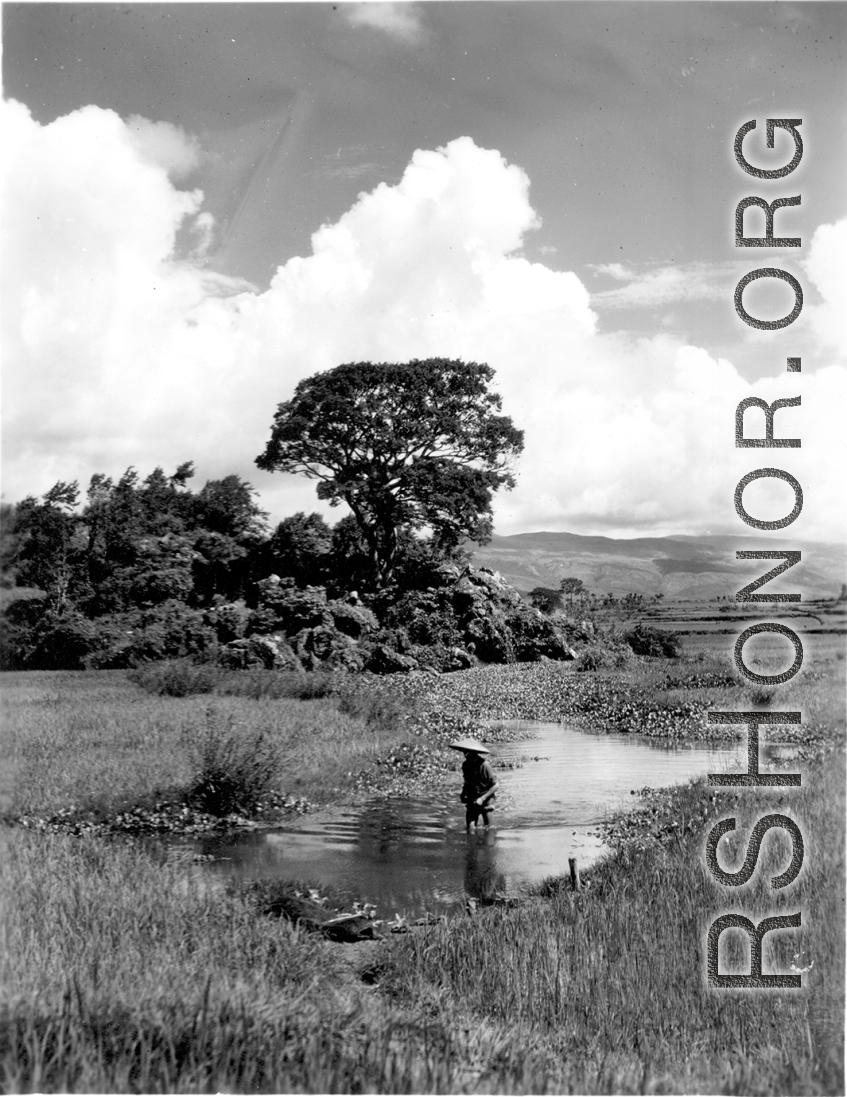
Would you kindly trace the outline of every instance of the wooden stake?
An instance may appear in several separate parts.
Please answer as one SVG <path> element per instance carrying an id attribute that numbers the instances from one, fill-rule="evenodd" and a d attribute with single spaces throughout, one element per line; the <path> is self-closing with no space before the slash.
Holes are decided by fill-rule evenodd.
<path id="1" fill-rule="evenodd" d="M 576 857 L 573 858 L 569 858 L 569 862 L 570 875 L 572 886 L 575 891 L 581 891 L 581 885 L 579 871 Z"/>

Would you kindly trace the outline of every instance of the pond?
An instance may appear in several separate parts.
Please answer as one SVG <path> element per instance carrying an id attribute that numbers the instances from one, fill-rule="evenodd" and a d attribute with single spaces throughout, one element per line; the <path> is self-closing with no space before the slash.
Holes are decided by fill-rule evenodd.
<path id="1" fill-rule="evenodd" d="M 355 809 L 345 809 L 288 827 L 197 839 L 191 846 L 216 878 L 261 879 L 284 878 L 335 886 L 376 905 L 378 917 L 448 913 L 464 906 L 468 897 L 484 898 L 496 892 L 513 892 L 519 885 L 568 871 L 568 859 L 575 856 L 583 869 L 605 849 L 595 828 L 609 813 L 637 802 L 630 790 L 679 783 L 702 773 L 746 769 L 746 752 L 743 746 L 665 748 L 625 735 L 590 735 L 559 724 L 518 724 L 534 737 L 494 745 L 492 759 L 499 786 L 490 829 L 464 833 L 464 807 L 458 801 L 462 778 L 457 768 L 455 786 L 441 794 L 418 799 L 381 799 Z"/>

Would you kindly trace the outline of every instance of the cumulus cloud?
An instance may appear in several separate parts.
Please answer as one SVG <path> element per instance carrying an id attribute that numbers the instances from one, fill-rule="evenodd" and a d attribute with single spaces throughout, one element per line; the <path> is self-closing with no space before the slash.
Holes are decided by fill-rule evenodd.
<path id="1" fill-rule="evenodd" d="M 366 2 L 352 3 L 345 6 L 344 10 L 348 20 L 353 26 L 365 26 L 377 29 L 394 38 L 408 44 L 414 44 L 422 38 L 424 31 L 422 19 L 417 5 L 409 0 L 399 0 L 395 3 L 390 0 L 366 0 Z"/>
<path id="2" fill-rule="evenodd" d="M 182 128 L 163 121 L 155 122 L 138 115 L 133 115 L 128 119 L 127 126 L 129 139 L 143 160 L 163 168 L 172 178 L 180 179 L 188 175 L 199 166 L 201 159 L 200 143 L 196 138 L 186 133 Z"/>
<path id="3" fill-rule="evenodd" d="M 821 303 L 805 306 L 808 320 L 818 341 L 837 355 L 842 362 L 847 362 L 847 329 L 844 322 L 844 311 L 847 304 L 847 271 L 845 267 L 844 257 L 847 252 L 847 217 L 834 224 L 819 226 L 813 236 L 808 257 L 801 265 L 820 295 Z"/>
<path id="4" fill-rule="evenodd" d="M 273 412 L 301 378 L 350 360 L 398 361 L 445 355 L 490 363 L 507 412 L 527 434 L 517 490 L 497 498 L 496 521 L 500 533 L 543 528 L 614 534 L 741 531 L 732 503 L 734 485 L 750 469 L 775 462 L 761 451 L 734 448 L 734 408 L 742 398 L 802 396 L 803 406 L 778 412 L 777 434 L 803 437 L 803 450 L 781 450 L 782 466 L 802 481 L 808 502 L 790 534 L 808 538 L 841 536 L 843 454 L 833 455 L 844 409 L 844 363 L 830 347 L 827 357 L 804 356 L 803 372 L 747 383 L 730 362 L 664 334 L 643 340 L 599 332 L 590 294 L 577 276 L 528 261 L 517 253 L 538 222 L 529 200 L 529 181 L 523 170 L 466 137 L 414 154 L 399 183 L 365 192 L 340 219 L 313 234 L 311 255 L 289 259 L 264 293 L 175 256 L 177 234 L 192 227 L 201 239 L 214 229 L 198 192 L 177 189 L 168 173 L 180 157 L 152 159 L 118 115 L 90 106 L 42 127 L 18 104 L 7 106 L 7 147 L 10 151 L 6 278 L 6 498 L 44 491 L 57 479 L 85 478 L 97 470 L 118 476 L 131 462 L 143 471 L 194 459 L 202 477 L 238 472 L 260 488 L 263 504 L 277 519 L 297 509 L 318 509 L 311 483 L 257 472 L 252 461 L 266 443 Z M 809 250 L 808 278 L 817 280 L 822 302 L 809 332 L 834 330 L 829 282 L 838 272 L 833 234 L 820 229 Z M 756 482 L 744 496 L 750 513 L 777 518 L 787 510 L 784 484 Z M 748 431 L 760 429 L 752 411 Z"/>

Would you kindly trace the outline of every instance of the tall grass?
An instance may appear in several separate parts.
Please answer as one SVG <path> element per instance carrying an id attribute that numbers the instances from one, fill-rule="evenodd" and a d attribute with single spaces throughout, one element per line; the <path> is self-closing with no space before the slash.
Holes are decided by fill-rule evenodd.
<path id="1" fill-rule="evenodd" d="M 354 686 L 343 690 L 339 693 L 339 710 L 349 716 L 362 722 L 371 729 L 377 729 L 384 732 L 402 727 L 408 715 L 408 709 L 402 700 L 387 693 L 360 691 Z"/>
<path id="2" fill-rule="evenodd" d="M 589 1093 L 684 1092 L 834 1094 L 843 1090 L 842 775 L 833 765 L 808 772 L 793 809 L 807 839 L 806 865 L 784 904 L 762 884 L 785 863 L 785 851 L 765 843 L 762 869 L 740 896 L 716 887 L 704 867 L 701 847 L 709 822 L 699 817 L 694 834 L 671 851 L 655 848 L 616 859 L 589 875 L 589 887 L 577 897 L 565 886 L 547 889 L 553 897 L 508 909 L 495 908 L 374 947 L 382 951 L 359 958 L 276 919 L 261 917 L 249 894 L 222 890 L 181 856 L 83 838 L 17 832 L 0 864 L 0 984 L 0 1085 L 5 1091 L 84 1092 L 572 1092 Z M 801 992 L 715 992 L 705 985 L 704 937 L 711 918 L 736 906 L 749 912 L 803 909 L 803 929 L 769 936 L 765 968 L 810 967 Z M 752 812 L 736 807 L 742 836 L 757 812 L 785 806 L 764 796 Z M 704 800 L 695 787 L 690 811 Z M 731 800 L 712 809 L 724 816 Z"/>
<path id="3" fill-rule="evenodd" d="M 58 1014 L 40 1014 L 28 1008 L 0 1015 L 0 1055 L 8 1051 L 5 1092 L 12 1092 L 245 1093 L 311 1092 L 316 1093 L 376 1092 L 411 1093 L 453 1090 L 451 1080 L 456 1074 L 453 1040 L 444 1028 L 425 1037 L 401 1017 L 362 1029 L 360 1011 L 322 1010 L 314 1000 L 285 1002 L 258 1014 L 242 1001 L 190 1004 L 173 1001 L 153 1010 L 90 1003 L 75 987 L 68 992 Z"/>
<path id="4" fill-rule="evenodd" d="M 54 835 L 17 833 L 0 865 L 0 924 L 5 928 L 0 968 L 0 1088 L 5 1092 L 131 1092 L 135 1093 L 234 1092 L 547 1092 L 554 1074 L 527 1058 L 527 1037 L 435 1004 L 395 1002 L 360 980 L 368 959 L 350 961 L 341 950 L 278 919 L 262 918 L 244 896 L 209 887 L 185 862 L 140 848 Z"/>
<path id="5" fill-rule="evenodd" d="M 229 669 L 210 664 L 199 664 L 186 659 L 147 664 L 128 673 L 127 678 L 147 692 L 155 695 L 181 697 L 214 692 L 223 695 L 257 698 L 310 700 L 330 696 L 336 689 L 339 676 L 323 672 L 311 673 L 254 669 L 247 672 Z"/>
<path id="6" fill-rule="evenodd" d="M 190 745 L 195 776 L 187 789 L 187 800 L 201 810 L 217 816 L 236 814 L 249 816 L 257 810 L 277 787 L 280 768 L 279 746 L 272 742 L 267 730 L 261 728 L 246 734 L 240 733 L 231 718 L 225 725 L 210 712 L 206 728 Z"/>
<path id="7" fill-rule="evenodd" d="M 588 874 L 588 888 L 576 896 L 561 882 L 520 907 L 488 910 L 376 946 L 377 954 L 360 957 L 261 914 L 250 894 L 224 890 L 182 855 L 126 843 L 0 829 L 0 1014 L 0 1090 L 22 1092 L 371 1092 L 590 1093 L 681 1092 L 843 1094 L 844 942 L 844 758 L 836 752 L 822 765 L 805 767 L 801 790 L 722 792 L 713 806 L 697 787 L 681 798 L 680 840 L 672 846 L 624 852 Z M 7 675 L 2 733 L 15 776 L 11 799 L 18 811 L 87 800 L 108 807 L 172 784 L 187 789 L 199 770 L 198 745 L 213 726 L 223 741 L 259 735 L 277 751 L 286 788 L 327 800 L 341 797 L 348 772 L 380 756 L 404 737 L 403 713 L 385 690 L 366 701 L 352 691 L 310 700 L 213 694 L 179 697 L 144 694 L 119 674 Z M 766 971 L 806 967 L 802 991 L 712 991 L 705 983 L 705 935 L 712 919 L 736 907 L 752 917 L 802 910 L 803 928 L 766 937 Z M 780 832 L 768 835 L 754 881 L 739 890 L 717 886 L 706 868 L 702 849 L 712 818 L 738 816 L 732 849 L 739 858 L 752 821 L 771 810 L 793 815 L 807 840 L 804 871 L 784 892 L 772 892 L 766 882 L 788 861 Z M 541 664 L 436 680 L 433 695 L 457 711 L 502 716 L 560 711 L 555 688 L 568 669 Z M 706 658 L 650 668 L 631 680 L 665 698 L 700 696 L 721 708 L 763 705 L 747 684 L 726 680 L 727 660 Z M 843 730 L 843 701 L 836 688 L 805 671 L 779 693 L 779 704 Z M 744 962 L 738 936 L 725 934 L 723 968 Z"/>
<path id="8" fill-rule="evenodd" d="M 127 673 L 127 678 L 149 693 L 161 696 L 182 697 L 213 692 L 221 677 L 221 671 L 213 664 L 199 664 L 187 659 L 145 664 Z"/>
<path id="9" fill-rule="evenodd" d="M 413 1090 L 450 1079 L 450 1058 L 416 1053 L 424 1041 L 401 1041 L 409 1020 L 402 1010 L 384 1011 L 369 1023 L 356 977 L 331 948 L 280 921 L 258 918 L 248 902 L 208 886 L 182 861 L 164 858 L 138 848 L 109 846 L 97 839 L 74 840 L 59 836 L 17 834 L 3 869 L 3 1005 L 0 1011 L 0 1085 L 4 1092 L 40 1091 L 175 1092 L 346 1090 L 350 1085 Z"/>
<path id="10" fill-rule="evenodd" d="M 13 815 L 47 815 L 72 807 L 106 816 L 136 805 L 178 798 L 197 786 L 205 765 L 220 764 L 227 749 L 234 764 L 239 759 L 246 764 L 250 748 L 261 742 L 263 752 L 273 751 L 280 761 L 277 771 L 281 790 L 318 803 L 349 802 L 355 793 L 348 776 L 375 765 L 378 759 L 413 738 L 402 719 L 403 706 L 389 700 L 357 701 L 354 693 L 300 701 L 262 691 L 258 696 L 203 694 L 178 697 L 145 693 L 129 682 L 124 672 L 4 674 L 0 750 L 15 779 L 6 793 L 6 808 Z M 219 729 L 230 729 L 226 749 Z M 240 780 L 250 775 L 239 761 Z M 217 740 L 209 727 L 218 728 Z"/>
<path id="11" fill-rule="evenodd" d="M 695 836 L 667 851 L 654 848 L 610 860 L 590 874 L 590 888 L 578 896 L 564 886 L 552 889 L 553 899 L 513 910 L 496 910 L 394 945 L 394 992 L 408 999 L 461 1003 L 471 1015 L 501 1024 L 524 1023 L 561 1047 L 585 1092 L 595 1092 L 591 1072 L 602 1058 L 617 1080 L 613 1091 L 769 1093 L 843 1093 L 844 945 L 844 782 L 842 754 L 837 762 L 808 771 L 799 794 L 758 795 L 753 804 L 718 802 L 711 815 L 738 815 L 733 853 L 740 862 L 752 821 L 771 810 L 789 811 L 802 824 L 807 857 L 800 878 L 783 893 L 770 891 L 770 878 L 787 866 L 787 844 L 774 832 L 763 847 L 758 870 L 750 884 L 738 889 L 719 888 L 708 873 L 701 848 L 710 825 L 699 818 Z M 765 972 L 805 968 L 802 991 L 715 991 L 706 986 L 705 937 L 712 919 L 737 908 L 757 921 L 768 914 L 802 912 L 802 928 L 766 936 Z M 739 933 L 722 938 L 722 970 L 747 970 Z M 692 788 L 688 819 L 703 800 L 698 788 Z"/>

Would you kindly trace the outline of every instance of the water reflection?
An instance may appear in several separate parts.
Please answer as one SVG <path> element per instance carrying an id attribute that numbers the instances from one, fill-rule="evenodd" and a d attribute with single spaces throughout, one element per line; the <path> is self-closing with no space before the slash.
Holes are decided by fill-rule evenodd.
<path id="1" fill-rule="evenodd" d="M 464 888 L 466 896 L 477 900 L 483 904 L 492 902 L 497 893 L 504 894 L 507 889 L 506 875 L 497 872 L 496 845 L 496 834 L 489 828 L 473 832 L 466 832 L 466 846 Z"/>
<path id="2" fill-rule="evenodd" d="M 583 868 L 603 852 L 596 826 L 609 812 L 636 802 L 629 792 L 645 785 L 659 787 L 700 774 L 747 766 L 742 747 L 661 749 L 628 736 L 592 736 L 561 725 L 532 725 L 537 738 L 498 745 L 494 753 L 499 797 L 491 827 L 465 833 L 464 806 L 458 801 L 462 775 L 457 771 L 455 785 L 427 799 L 388 799 L 314 819 L 305 818 L 300 826 L 233 836 L 207 836 L 194 843 L 192 849 L 214 859 L 208 870 L 222 878 L 286 878 L 332 885 L 377 906 L 380 917 L 453 912 L 471 898 L 481 903 L 550 875 L 568 873 L 568 858 L 576 856 Z"/>

